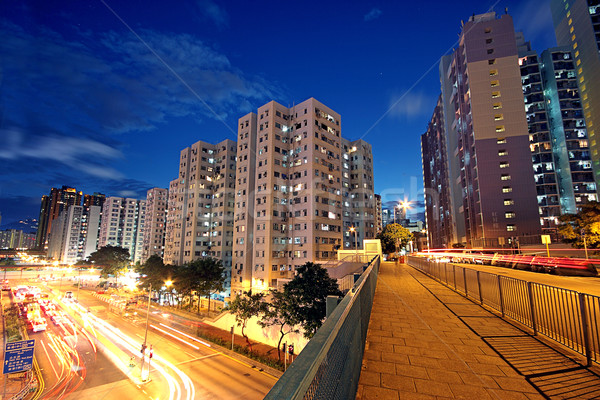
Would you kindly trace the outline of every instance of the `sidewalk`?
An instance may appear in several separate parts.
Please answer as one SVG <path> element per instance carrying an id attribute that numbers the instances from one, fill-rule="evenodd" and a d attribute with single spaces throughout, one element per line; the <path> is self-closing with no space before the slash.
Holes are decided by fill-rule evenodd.
<path id="1" fill-rule="evenodd" d="M 382 262 L 369 325 L 361 375 L 356 398 L 361 400 L 382 399 L 536 399 L 552 398 L 598 398 L 600 394 L 600 377 L 555 350 L 409 266 L 390 262 Z"/>

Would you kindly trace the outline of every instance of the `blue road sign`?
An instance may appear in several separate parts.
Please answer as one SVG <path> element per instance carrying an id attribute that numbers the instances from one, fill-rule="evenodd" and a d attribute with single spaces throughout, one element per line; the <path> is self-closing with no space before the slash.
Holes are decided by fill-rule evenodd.
<path id="1" fill-rule="evenodd" d="M 32 368 L 34 354 L 35 340 L 23 340 L 25 341 L 12 342 L 6 344 L 3 370 L 3 374 L 14 373 L 29 370 Z"/>

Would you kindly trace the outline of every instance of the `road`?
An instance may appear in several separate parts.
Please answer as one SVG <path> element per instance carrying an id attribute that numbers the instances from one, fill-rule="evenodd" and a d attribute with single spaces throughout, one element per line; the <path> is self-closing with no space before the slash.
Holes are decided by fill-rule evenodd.
<path id="1" fill-rule="evenodd" d="M 600 296 L 600 277 L 559 276 L 555 275 L 540 273 L 493 266 L 472 264 L 456 264 L 463 267 L 509 277 L 557 287 L 574 290 L 580 292 Z"/>
<path id="2" fill-rule="evenodd" d="M 221 353 L 202 341 L 175 328 L 169 317 L 161 314 L 151 316 L 147 343 L 153 346 L 153 357 L 151 362 L 150 379 L 149 383 L 142 383 L 140 376 L 141 357 L 140 348 L 144 338 L 146 324 L 144 318 L 123 317 L 108 311 L 107 304 L 93 296 L 93 291 L 81 289 L 79 303 L 60 301 L 60 305 L 70 316 L 70 322 L 60 326 L 48 321 L 48 331 L 30 334 L 36 341 L 36 354 L 46 385 L 42 398 L 89 399 L 123 398 L 136 399 L 262 399 L 274 384 L 277 378 Z M 57 295 L 60 282 L 53 282 L 47 289 Z M 11 285 L 36 283 L 12 280 Z M 135 366 L 130 367 L 132 355 Z M 62 293 L 66 290 L 63 282 Z"/>

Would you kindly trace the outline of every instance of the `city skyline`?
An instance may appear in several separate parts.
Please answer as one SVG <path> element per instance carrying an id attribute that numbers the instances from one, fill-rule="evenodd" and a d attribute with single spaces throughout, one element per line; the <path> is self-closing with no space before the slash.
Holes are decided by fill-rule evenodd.
<path id="1" fill-rule="evenodd" d="M 91 5 L 70 5 L 67 10 L 36 2 L 5 4 L 0 28 L 7 39 L 0 46 L 3 70 L 2 93 L 3 118 L 0 128 L 5 144 L 0 152 L 4 173 L 0 181 L 0 210 L 4 224 L 28 217 L 38 218 L 40 199 L 50 188 L 68 185 L 86 193 L 101 192 L 111 196 L 144 198 L 149 187 L 167 187 L 175 171 L 180 150 L 201 139 L 212 143 L 235 138 L 237 118 L 271 100 L 290 106 L 312 96 L 330 105 L 343 116 L 345 136 L 352 141 L 363 138 L 373 145 L 375 192 L 384 194 L 383 203 L 399 198 L 421 203 L 422 182 L 419 139 L 426 127 L 440 87 L 437 75 L 438 59 L 453 49 L 461 24 L 473 13 L 484 13 L 492 6 L 500 14 L 507 6 L 518 30 L 523 30 L 536 51 L 556 45 L 548 3 L 538 7 L 536 2 L 468 3 L 460 8 L 440 2 L 434 15 L 416 5 L 336 4 L 323 8 L 308 4 L 297 10 L 281 4 L 265 13 L 244 4 L 219 5 L 205 1 L 162 10 L 160 3 L 117 5 L 102 1 Z M 411 15 L 399 24 L 398 16 Z"/>

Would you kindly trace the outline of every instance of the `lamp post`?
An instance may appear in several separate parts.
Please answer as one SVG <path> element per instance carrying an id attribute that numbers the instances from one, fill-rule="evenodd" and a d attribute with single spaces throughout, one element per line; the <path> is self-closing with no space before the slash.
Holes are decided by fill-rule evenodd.
<path id="1" fill-rule="evenodd" d="M 165 287 L 167 288 L 167 292 L 169 296 L 168 298 L 169 300 L 169 307 L 171 304 L 171 293 L 169 288 L 173 285 L 173 281 L 172 280 L 168 280 L 166 281 L 165 282 Z"/>
<path id="2" fill-rule="evenodd" d="M 148 372 L 148 377 L 147 375 L 145 380 L 144 377 L 144 368 L 145 356 L 145 352 L 147 345 L 147 338 L 149 322 L 150 305 L 151 301 L 151 295 L 152 285 L 150 282 L 148 293 L 148 298 L 147 313 L 145 333 L 144 340 L 141 350 L 142 356 L 141 368 L 140 373 L 141 373 L 142 381 L 144 381 L 148 380 L 149 376 L 149 369 Z"/>
<path id="3" fill-rule="evenodd" d="M 582 235 L 584 245 L 585 253 L 586 260 L 588 260 L 588 254 L 586 238 L 585 231 L 584 229 L 581 229 L 581 237 Z"/>
<path id="4" fill-rule="evenodd" d="M 353 226 L 352 225 L 349 229 L 350 232 L 354 233 L 355 239 L 355 250 L 357 261 L 358 259 L 358 254 L 357 237 L 357 231 L 355 227 Z"/>

